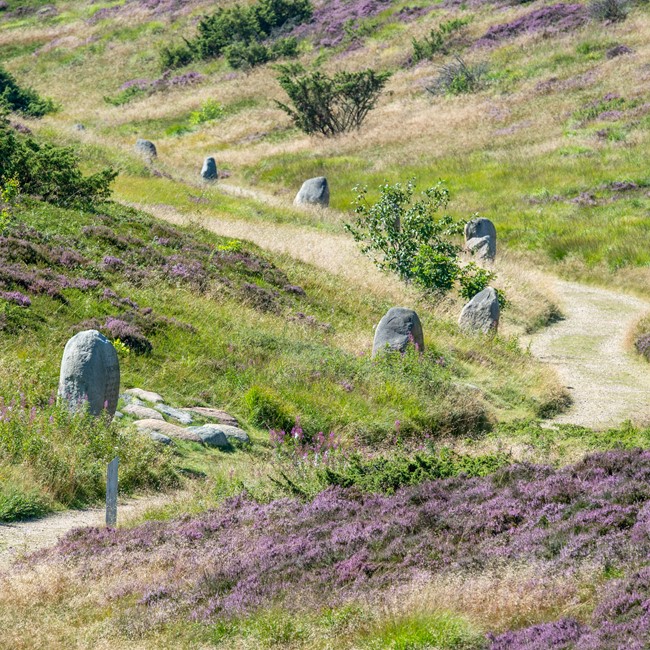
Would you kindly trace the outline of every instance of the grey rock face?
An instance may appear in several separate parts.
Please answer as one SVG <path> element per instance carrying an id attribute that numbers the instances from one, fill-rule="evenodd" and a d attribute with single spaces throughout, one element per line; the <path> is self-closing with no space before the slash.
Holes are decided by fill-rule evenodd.
<path id="1" fill-rule="evenodd" d="M 394 307 L 389 310 L 380 321 L 376 329 L 373 344 L 373 358 L 378 353 L 388 348 L 399 351 L 404 352 L 410 342 L 416 345 L 420 351 L 424 350 L 423 332 L 420 320 L 415 311 L 401 307 Z"/>
<path id="2" fill-rule="evenodd" d="M 214 157 L 206 157 L 204 161 L 203 166 L 201 170 L 201 176 L 204 180 L 208 181 L 212 181 L 217 180 L 218 176 L 217 165 Z"/>
<path id="3" fill-rule="evenodd" d="M 144 405 L 130 404 L 123 408 L 123 413 L 134 417 L 138 419 L 151 419 L 164 420 L 163 416 L 157 411 Z"/>
<path id="4" fill-rule="evenodd" d="M 154 408 L 161 413 L 170 417 L 178 421 L 182 424 L 191 424 L 193 420 L 192 416 L 187 412 L 170 406 L 165 404 L 160 403 L 156 404 Z"/>
<path id="5" fill-rule="evenodd" d="M 294 204 L 298 205 L 303 204 L 308 204 L 319 205 L 323 207 L 328 207 L 329 203 L 330 195 L 328 183 L 326 177 L 315 177 L 304 182 L 300 190 L 294 200 Z"/>
<path id="6" fill-rule="evenodd" d="M 86 403 L 90 413 L 96 416 L 101 414 L 105 408 L 111 416 L 115 414 L 119 397 L 120 374 L 118 355 L 110 341 L 96 330 L 87 330 L 78 333 L 69 340 L 65 347 L 61 364 L 58 392 L 60 398 L 66 401 L 72 409 L 83 408 Z"/>
<path id="7" fill-rule="evenodd" d="M 207 424 L 199 427 L 191 427 L 187 430 L 194 434 L 198 435 L 207 446 L 221 448 L 229 448 L 230 444 L 226 436 L 219 426 Z"/>
<path id="8" fill-rule="evenodd" d="M 495 226 L 489 219 L 483 218 L 476 218 L 469 221 L 465 226 L 465 235 L 466 245 L 469 250 L 473 250 L 470 246 L 470 241 L 488 238 L 487 244 L 481 244 L 488 247 L 481 259 L 494 259 L 496 255 L 496 249 L 497 235 Z M 474 246 L 478 242 L 473 242 Z"/>
<path id="9" fill-rule="evenodd" d="M 153 441 L 158 442 L 165 445 L 172 445 L 173 443 L 171 438 L 163 434 L 153 431 L 149 431 L 149 435 Z"/>
<path id="10" fill-rule="evenodd" d="M 222 424 L 238 427 L 238 420 L 223 410 L 206 407 L 200 407 L 193 407 L 182 409 L 184 411 L 196 414 L 207 419 L 212 419 Z"/>
<path id="11" fill-rule="evenodd" d="M 244 444 L 245 444 L 251 441 L 248 435 L 245 431 L 238 427 L 224 424 L 216 425 L 225 435 L 229 441 L 233 441 Z"/>
<path id="12" fill-rule="evenodd" d="M 150 391 L 145 390 L 138 388 L 131 388 L 126 390 L 123 396 L 124 399 L 130 399 L 131 401 L 127 403 L 139 403 L 132 398 L 136 398 L 136 400 L 143 400 L 147 402 L 153 403 L 164 402 L 163 397 L 157 393 Z M 131 396 L 128 398 L 125 396 Z"/>
<path id="13" fill-rule="evenodd" d="M 154 143 L 148 140 L 144 139 L 139 139 L 136 141 L 135 148 L 136 152 L 143 156 L 147 158 L 157 158 L 157 151 Z"/>
<path id="14" fill-rule="evenodd" d="M 464 306 L 459 318 L 459 325 L 462 330 L 469 332 L 496 333 L 498 327 L 500 312 L 498 298 L 495 288 L 488 287 L 477 294 Z"/>
<path id="15" fill-rule="evenodd" d="M 472 238 L 466 242 L 466 249 L 474 255 L 478 260 L 492 260 L 495 256 L 494 243 L 490 236 L 484 236 L 486 237 Z"/>

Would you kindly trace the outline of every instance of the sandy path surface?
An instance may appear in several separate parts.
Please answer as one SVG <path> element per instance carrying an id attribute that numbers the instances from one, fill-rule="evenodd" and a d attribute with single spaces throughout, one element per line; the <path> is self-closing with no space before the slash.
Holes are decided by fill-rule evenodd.
<path id="1" fill-rule="evenodd" d="M 542 361 L 555 366 L 562 381 L 570 390 L 574 403 L 568 411 L 555 418 L 553 422 L 575 424 L 599 429 L 618 425 L 627 419 L 639 424 L 650 423 L 650 366 L 626 350 L 626 337 L 636 321 L 650 310 L 650 303 L 628 295 L 576 283 L 554 280 L 555 288 L 565 319 L 547 328 L 529 339 L 531 352 Z"/>
<path id="2" fill-rule="evenodd" d="M 15 560 L 25 555 L 53 545 L 64 535 L 74 528 L 92 526 L 103 526 L 105 521 L 105 508 L 88 508 L 81 510 L 71 510 L 59 513 L 36 520 L 14 523 L 0 523 L 0 570 L 5 569 Z M 161 506 L 179 497 L 180 493 L 175 493 L 147 496 L 120 501 L 118 507 L 118 527 L 143 514 L 148 508 Z"/>

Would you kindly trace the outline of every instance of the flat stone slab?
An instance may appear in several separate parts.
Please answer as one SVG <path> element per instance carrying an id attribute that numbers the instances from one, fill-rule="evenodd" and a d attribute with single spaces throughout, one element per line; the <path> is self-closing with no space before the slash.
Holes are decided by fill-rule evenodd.
<path id="1" fill-rule="evenodd" d="M 139 388 L 131 388 L 125 391 L 125 395 L 131 395 L 147 402 L 154 403 L 158 403 L 164 401 L 162 397 L 157 393 L 151 391 L 147 391 Z"/>
<path id="2" fill-rule="evenodd" d="M 188 430 L 198 435 L 207 446 L 219 448 L 230 448 L 231 446 L 227 437 L 218 425 L 208 424 L 202 426 L 189 428 Z"/>
<path id="3" fill-rule="evenodd" d="M 164 421 L 163 415 L 157 411 L 144 405 L 136 404 L 129 404 L 121 410 L 123 413 L 134 417 L 140 420 L 147 419 L 152 419 Z"/>
<path id="4" fill-rule="evenodd" d="M 199 435 L 185 428 L 163 421 L 151 419 L 138 420 L 134 424 L 139 430 L 147 433 L 156 432 L 168 437 L 202 443 L 203 441 Z"/>
<path id="5" fill-rule="evenodd" d="M 183 424 L 188 425 L 193 422 L 193 418 L 190 413 L 180 409 L 175 408 L 171 406 L 164 404 L 160 403 L 156 404 L 154 408 L 161 413 L 178 421 Z"/>
<path id="6" fill-rule="evenodd" d="M 218 427 L 225 435 L 229 440 L 235 440 L 241 443 L 249 443 L 250 441 L 249 435 L 242 429 L 238 427 L 222 424 Z"/>
<path id="7" fill-rule="evenodd" d="M 222 410 L 205 407 L 188 407 L 180 410 L 187 412 L 196 414 L 207 419 L 215 420 L 222 424 L 237 427 L 239 424 L 237 419 L 226 412 Z"/>

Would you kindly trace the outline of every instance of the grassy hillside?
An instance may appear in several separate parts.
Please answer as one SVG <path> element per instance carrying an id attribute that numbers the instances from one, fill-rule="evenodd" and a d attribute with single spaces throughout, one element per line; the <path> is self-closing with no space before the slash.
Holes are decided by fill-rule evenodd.
<path id="1" fill-rule="evenodd" d="M 324 2 L 316 6 L 315 17 L 300 45 L 300 62 L 325 71 L 356 70 L 368 65 L 394 73 L 377 107 L 360 131 L 330 139 L 302 136 L 273 101 L 285 99 L 271 64 L 247 72 L 231 70 L 223 58 L 197 62 L 163 76 L 158 51 L 163 45 L 196 35 L 196 19 L 214 8 L 208 3 L 91 4 L 62 2 L 53 16 L 6 14 L 2 21 L 0 48 L 8 68 L 60 103 L 61 111 L 44 122 L 49 133 L 65 140 L 77 139 L 88 148 L 90 159 L 103 152 L 125 168 L 117 193 L 129 198 L 141 192 L 147 173 L 129 154 L 137 136 L 155 139 L 160 155 L 155 168 L 182 181 L 195 182 L 204 154 L 215 153 L 220 168 L 231 173 L 226 184 L 256 188 L 281 199 L 271 214 L 295 215 L 288 203 L 304 178 L 325 173 L 331 182 L 333 206 L 345 210 L 350 206 L 353 185 L 417 177 L 423 186 L 444 177 L 451 185 L 457 216 L 479 211 L 494 220 L 503 240 L 570 275 L 623 284 L 645 293 L 647 254 L 642 244 L 648 213 L 646 164 L 648 100 L 643 63 L 647 54 L 648 11 L 643 4 L 632 4 L 626 20 L 615 23 L 595 19 L 587 6 L 573 5 L 567 10 L 539 2 L 508 5 L 477 2 L 470 5 L 377 2 L 368 7 Z M 478 92 L 436 97 L 424 90 L 458 54 L 470 64 L 487 64 L 485 83 Z M 420 39 L 450 18 L 467 22 L 432 59 L 412 64 L 412 38 Z M 304 214 L 292 217 L 318 227 L 337 228 L 336 215 L 319 222 Z M 141 89 L 118 107 L 109 102 L 125 100 L 122 86 Z M 87 125 L 83 133 L 71 131 L 76 121 Z"/>
<path id="2" fill-rule="evenodd" d="M 24 144 L 31 129 L 38 163 L 20 167 L 23 193 L 0 200 L 0 522 L 100 501 L 105 463 L 120 454 L 122 494 L 185 487 L 172 503 L 148 510 L 131 528 L 74 531 L 54 547 L 0 577 L 1 646 L 16 648 L 108 647 L 531 650 L 642 647 L 648 632 L 647 509 L 650 431 L 627 423 L 607 432 L 539 423 L 569 403 L 552 369 L 534 360 L 518 338 L 551 323 L 560 313 L 540 268 L 648 294 L 648 70 L 648 6 L 613 2 L 625 20 L 605 21 L 598 0 L 577 4 L 381 0 L 316 2 L 312 19 L 283 33 L 298 38 L 298 62 L 326 73 L 372 67 L 393 74 L 362 129 L 330 138 L 303 135 L 274 101 L 285 101 L 273 64 L 234 71 L 224 58 L 198 57 L 171 72 L 161 68 L 160 50 L 194 42 L 202 18 L 217 7 L 201 0 L 131 0 L 95 3 L 9 0 L 0 11 L 0 60 L 21 86 L 53 101 L 39 120 L 12 113 L 12 137 Z M 422 189 L 446 178 L 453 217 L 488 216 L 499 229 L 498 284 L 509 298 L 497 338 L 464 335 L 458 329 L 459 296 L 425 297 L 364 261 L 345 231 L 356 184 L 368 184 L 372 199 L 383 181 L 405 181 L 413 175 Z M 129 416 L 110 423 L 69 413 L 54 400 L 63 345 L 75 332 L 92 327 L 104 332 L 119 348 L 123 388 L 136 386 L 159 392 L 173 406 L 226 408 L 250 434 L 251 442 L 222 451 L 183 440 L 166 449 L 136 431 Z M 373 328 L 388 308 L 400 303 L 418 309 L 425 332 L 425 351 L 371 358 Z M 43 144 L 72 145 L 91 181 L 83 197 L 31 172 L 65 159 Z M 303 179 L 324 173 L 330 181 L 333 205 L 327 210 L 297 208 L 291 202 Z M 475 89 L 456 77 L 449 93 L 429 93 L 460 58 L 478 77 Z M 214 185 L 201 184 L 198 172 L 205 155 L 215 155 L 222 178 Z M 145 161 L 132 150 L 138 137 L 155 140 L 159 157 Z M 119 170 L 111 203 L 97 188 L 110 180 L 109 165 Z M 646 322 L 633 335 L 642 353 Z"/>

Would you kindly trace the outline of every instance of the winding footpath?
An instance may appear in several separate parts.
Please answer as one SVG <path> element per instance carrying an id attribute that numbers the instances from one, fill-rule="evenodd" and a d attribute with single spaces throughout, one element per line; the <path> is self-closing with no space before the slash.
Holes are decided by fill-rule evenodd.
<path id="1" fill-rule="evenodd" d="M 650 312 L 650 303 L 628 295 L 571 282 L 554 280 L 554 286 L 565 318 L 531 337 L 529 343 L 532 354 L 540 360 L 553 366 L 573 397 L 573 405 L 564 413 L 555 418 L 553 422 L 579 425 L 599 429 L 616 426 L 629 419 L 638 424 L 650 424 L 650 366 L 626 349 L 626 339 L 639 318 Z"/>

